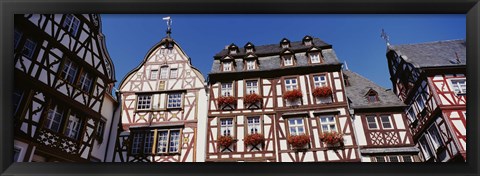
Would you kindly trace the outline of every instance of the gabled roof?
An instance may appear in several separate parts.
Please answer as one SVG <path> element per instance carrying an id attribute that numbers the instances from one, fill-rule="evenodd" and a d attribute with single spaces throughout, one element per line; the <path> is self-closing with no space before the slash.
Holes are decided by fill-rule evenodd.
<path id="1" fill-rule="evenodd" d="M 348 77 L 349 85 L 345 88 L 347 97 L 351 101 L 350 106 L 353 109 L 376 108 L 383 107 L 398 107 L 407 106 L 390 90 L 388 90 L 378 85 L 364 77 L 356 73 L 349 70 L 343 70 L 343 74 Z M 366 97 L 367 93 L 373 90 L 378 94 L 379 101 L 374 103 L 369 103 Z"/>
<path id="2" fill-rule="evenodd" d="M 413 44 L 399 45 L 395 45 L 389 46 L 388 50 L 394 50 L 397 54 L 402 56 L 406 61 L 413 64 L 417 68 L 431 67 L 452 66 L 466 66 L 466 44 L 465 40 L 446 40 L 444 41 L 438 41 L 425 43 Z M 461 63 L 457 63 L 457 57 L 460 62 Z"/>
<path id="3" fill-rule="evenodd" d="M 267 45 L 255 46 L 255 54 L 260 55 L 269 55 L 269 54 L 273 55 L 277 54 L 281 52 L 283 48 L 280 47 L 279 44 L 271 44 Z M 305 50 L 310 48 L 312 46 L 307 46 L 302 44 L 302 41 L 297 41 L 295 42 L 291 42 L 289 48 L 294 51 L 301 50 Z M 331 45 L 325 42 L 318 38 L 313 38 L 313 42 L 312 40 L 313 45 L 317 46 L 318 47 L 331 47 Z M 213 57 L 215 58 L 219 58 L 229 53 L 227 49 L 223 49 Z M 239 53 L 235 54 L 238 55 L 245 55 L 245 48 L 239 48 Z"/>

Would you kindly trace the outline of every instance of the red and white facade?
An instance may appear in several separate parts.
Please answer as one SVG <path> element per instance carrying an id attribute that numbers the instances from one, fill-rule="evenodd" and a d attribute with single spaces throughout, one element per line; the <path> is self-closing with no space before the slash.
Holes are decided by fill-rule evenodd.
<path id="1" fill-rule="evenodd" d="M 173 39 L 168 36 L 152 47 L 140 65 L 126 75 L 120 85 L 119 94 L 121 101 L 121 131 L 116 147 L 116 155 L 113 161 L 120 162 L 200 162 L 204 161 L 206 113 L 207 106 L 206 93 L 204 86 L 205 81 L 202 74 L 190 64 L 190 59 Z"/>
<path id="2" fill-rule="evenodd" d="M 443 41 L 421 44 L 403 45 L 390 47 L 387 53 L 387 57 L 393 85 L 396 93 L 408 106 L 405 111 L 409 119 L 409 126 L 413 135 L 414 140 L 421 151 L 422 161 L 449 162 L 466 162 L 466 88 L 465 41 L 459 40 L 452 41 Z M 436 61 L 431 61 L 431 65 L 427 65 L 418 61 L 416 55 L 423 56 L 426 52 L 436 57 Z M 422 53 L 412 49 L 410 49 L 413 47 L 426 50 Z"/>
<path id="3" fill-rule="evenodd" d="M 279 44 L 261 46 L 256 47 L 248 42 L 243 49 L 233 44 L 215 56 L 212 71 L 209 75 L 209 101 L 207 133 L 206 161 L 226 161 L 247 162 L 251 161 L 274 162 L 331 162 L 360 161 L 358 150 L 351 119 L 348 113 L 348 107 L 343 82 L 341 66 L 331 46 L 318 39 L 307 36 L 301 41 L 292 43 L 284 38 Z M 323 133 L 334 131 L 343 134 L 342 142 L 331 145 L 319 140 Z M 245 138 L 252 133 L 258 133 L 263 136 L 264 142 L 254 147 L 245 144 Z M 309 141 L 305 145 L 294 147 L 287 141 L 289 137 L 306 135 Z M 320 98 L 312 95 L 314 89 L 319 87 L 328 87 L 332 93 Z M 236 140 L 229 146 L 220 146 L 219 139 L 223 136 L 230 136 Z M 253 107 L 246 97 L 255 92 L 261 98 Z M 300 91 L 301 97 L 287 99 L 283 98 L 288 92 L 293 90 Z M 221 99 L 230 96 L 233 101 L 222 104 Z"/>

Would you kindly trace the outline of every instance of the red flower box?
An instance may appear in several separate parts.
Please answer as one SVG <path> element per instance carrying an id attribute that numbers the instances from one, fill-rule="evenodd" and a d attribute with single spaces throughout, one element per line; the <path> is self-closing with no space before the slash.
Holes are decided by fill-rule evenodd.
<path id="1" fill-rule="evenodd" d="M 244 98 L 244 103 L 250 104 L 260 102 L 262 99 L 263 98 L 259 95 L 255 93 L 251 93 L 253 94 L 246 95 Z"/>
<path id="2" fill-rule="evenodd" d="M 218 98 L 218 103 L 221 107 L 221 105 L 230 104 L 237 104 L 237 98 L 236 98 L 232 96 L 222 96 Z"/>
<path id="3" fill-rule="evenodd" d="M 248 145 L 255 146 L 259 144 L 264 143 L 265 139 L 263 135 L 264 134 L 260 134 L 256 133 L 257 134 L 252 134 L 245 136 L 244 140 L 244 144 L 248 146 Z"/>
<path id="4" fill-rule="evenodd" d="M 302 134 L 304 135 L 299 135 L 289 136 L 287 140 L 287 141 L 292 147 L 297 148 L 302 148 L 307 144 L 310 142 L 310 137 L 308 135 Z"/>
<path id="5" fill-rule="evenodd" d="M 313 90 L 312 95 L 316 97 L 325 97 L 330 96 L 332 95 L 332 91 L 330 87 L 326 86 L 321 86 L 323 87 L 318 87 Z"/>
<path id="6" fill-rule="evenodd" d="M 320 139 L 321 141 L 326 143 L 332 145 L 336 144 L 340 142 L 343 142 L 343 134 L 336 132 L 323 132 L 320 137 Z"/>
<path id="7" fill-rule="evenodd" d="M 236 139 L 232 139 L 234 138 L 230 136 L 220 136 L 217 141 L 217 144 L 222 147 L 226 148 L 228 147 L 235 142 L 236 142 Z"/>
<path id="8" fill-rule="evenodd" d="M 297 89 L 293 89 L 295 90 L 286 91 L 283 96 L 283 98 L 288 100 L 292 101 L 298 98 L 301 98 L 303 96 L 301 91 Z"/>

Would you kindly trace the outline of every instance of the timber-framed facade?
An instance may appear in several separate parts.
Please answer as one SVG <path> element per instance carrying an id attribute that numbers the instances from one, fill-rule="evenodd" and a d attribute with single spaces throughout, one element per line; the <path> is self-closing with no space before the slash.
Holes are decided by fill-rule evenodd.
<path id="1" fill-rule="evenodd" d="M 14 94 L 14 148 L 14 161 L 19 162 L 53 162 L 57 161 L 72 162 L 104 162 L 109 149 L 108 140 L 111 135 L 111 125 L 114 119 L 115 109 L 117 102 L 111 93 L 115 80 L 113 64 L 106 50 L 104 37 L 101 31 L 101 24 L 100 17 L 95 14 L 26 14 L 22 15 L 15 15 L 14 56 L 15 69 L 14 73 L 15 81 Z"/>
<path id="2" fill-rule="evenodd" d="M 408 106 L 405 111 L 409 120 L 408 124 L 413 136 L 415 142 L 421 151 L 422 161 L 427 162 L 466 162 L 466 45 L 465 40 L 449 40 L 424 43 L 388 46 L 387 53 L 387 60 L 394 91 L 399 98 Z"/>

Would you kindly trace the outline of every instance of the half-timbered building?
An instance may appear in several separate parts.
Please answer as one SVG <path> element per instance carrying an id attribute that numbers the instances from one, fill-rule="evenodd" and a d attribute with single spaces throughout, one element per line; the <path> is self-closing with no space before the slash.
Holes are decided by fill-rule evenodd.
<path id="1" fill-rule="evenodd" d="M 466 161 L 466 48 L 466 44 L 464 40 L 448 40 L 425 43 L 400 45 L 389 45 L 387 49 L 387 57 L 388 65 L 395 94 L 408 106 L 405 111 L 408 118 L 408 124 L 415 142 L 421 151 L 422 160 L 427 162 L 431 161 L 440 162 Z"/>
<path id="2" fill-rule="evenodd" d="M 106 50 L 104 37 L 101 31 L 101 24 L 99 16 L 94 14 L 27 14 L 25 15 L 15 15 L 14 24 L 14 52 L 15 76 L 13 97 L 14 115 L 14 160 L 18 162 L 86 162 L 90 161 L 101 162 L 105 160 L 105 154 L 114 145 L 108 145 L 108 139 L 111 134 L 111 127 L 117 102 L 111 94 L 115 80 L 113 64 Z"/>
<path id="3" fill-rule="evenodd" d="M 352 118 L 354 124 L 356 136 L 360 150 L 361 158 L 362 162 L 419 162 L 418 155 L 419 150 L 415 146 L 410 131 L 408 127 L 407 118 L 404 112 L 406 105 L 394 94 L 392 90 L 383 88 L 364 77 L 356 73 L 349 70 L 343 70 L 343 74 L 345 85 L 345 89 L 350 108 L 349 112 Z"/>
<path id="4" fill-rule="evenodd" d="M 203 162 L 204 158 L 207 100 L 206 102 L 205 80 L 200 71 L 191 65 L 191 60 L 181 48 L 177 42 L 171 38 L 168 30 L 168 35 L 150 49 L 141 63 L 124 77 L 119 87 L 119 96 L 121 100 L 121 130 L 116 149 L 117 150 L 114 161 L 119 162 Z"/>
<path id="5" fill-rule="evenodd" d="M 348 113 L 347 99 L 344 90 L 341 66 L 331 45 L 317 38 L 306 36 L 300 41 L 292 42 L 285 38 L 276 44 L 256 46 L 249 42 L 242 48 L 232 44 L 215 55 L 211 72 L 209 76 L 209 89 L 206 152 L 206 161 L 229 161 L 244 162 L 255 161 L 278 162 L 327 162 L 360 161 L 358 150 L 351 119 Z"/>

